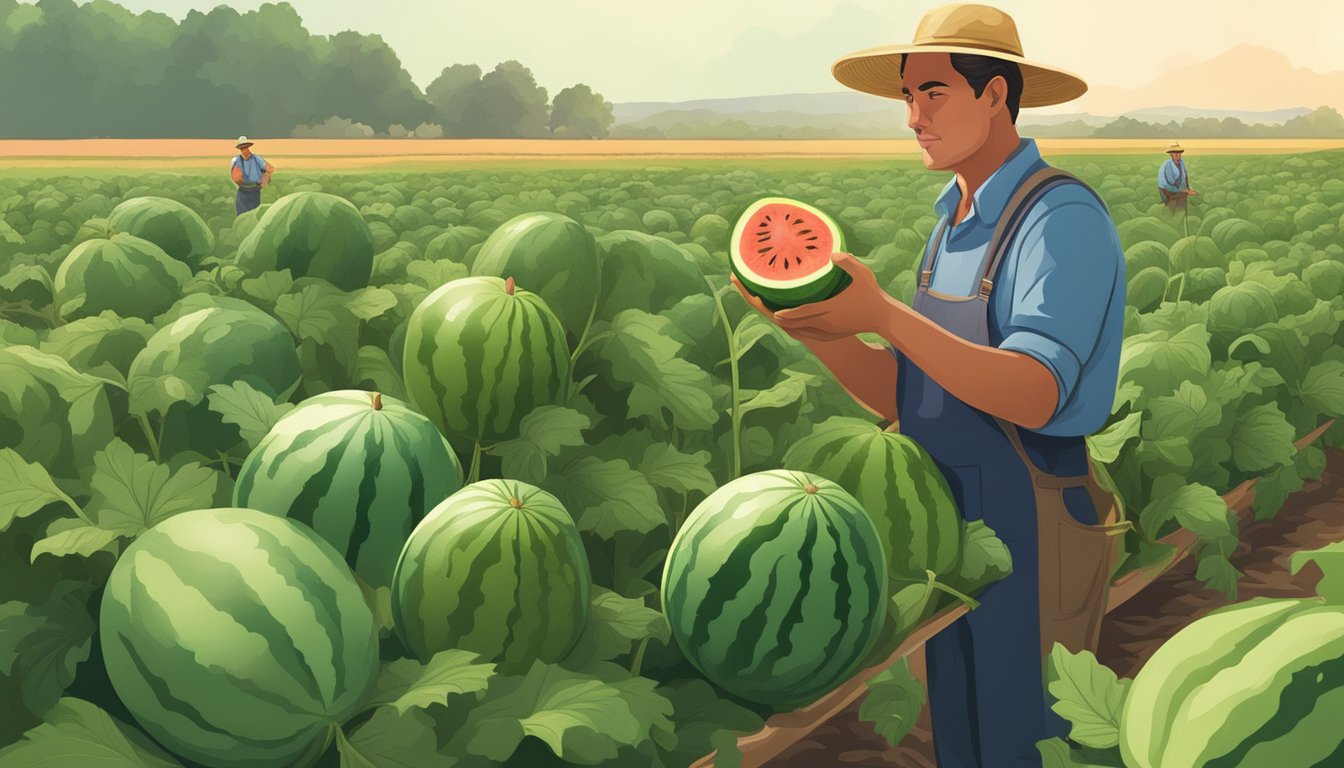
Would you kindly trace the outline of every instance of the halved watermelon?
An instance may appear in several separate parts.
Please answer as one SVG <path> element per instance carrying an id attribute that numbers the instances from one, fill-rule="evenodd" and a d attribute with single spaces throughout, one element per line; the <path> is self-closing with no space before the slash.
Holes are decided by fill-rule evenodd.
<path id="1" fill-rule="evenodd" d="M 849 275 L 831 262 L 832 253 L 844 250 L 843 234 L 835 221 L 816 208 L 792 199 L 774 197 L 762 199 L 751 205 L 737 222 L 731 240 L 731 268 L 746 289 L 760 298 L 765 306 L 773 311 L 828 299 L 850 283 Z"/>

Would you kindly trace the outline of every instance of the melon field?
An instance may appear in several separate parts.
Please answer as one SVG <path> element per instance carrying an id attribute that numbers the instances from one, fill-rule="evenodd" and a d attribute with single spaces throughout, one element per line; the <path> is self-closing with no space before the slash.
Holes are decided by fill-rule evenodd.
<path id="1" fill-rule="evenodd" d="M 805 708 L 864 673 L 862 719 L 895 746 L 923 707 L 923 691 L 903 660 L 918 637 L 1011 570 L 1006 548 L 983 523 L 962 521 L 938 470 L 920 447 L 855 404 L 815 356 L 749 307 L 731 283 L 730 241 L 739 218 L 763 197 L 793 198 L 821 211 L 893 296 L 910 303 L 943 176 L 913 161 L 805 160 L 482 166 L 428 173 L 278 173 L 258 210 L 236 217 L 228 178 L 187 174 L 0 175 L 0 766 L 615 766 L 762 765 L 749 743 L 771 717 Z M 1156 199 L 1153 158 L 1118 155 L 1050 158 L 1097 189 L 1117 223 L 1127 266 L 1125 341 L 1112 417 L 1088 442 L 1097 476 L 1122 499 L 1129 522 L 1113 582 L 1162 571 L 1189 552 L 1200 586 L 1237 600 L 1242 522 L 1227 499 L 1254 482 L 1254 519 L 1271 520 L 1290 497 L 1325 474 L 1327 449 L 1343 446 L 1344 331 L 1344 151 L 1190 158 L 1195 197 L 1187 215 L 1171 215 Z M 1238 602 L 1172 638 L 1133 681 L 1056 650 L 1051 690 L 1074 725 L 1073 742 L 1042 743 L 1047 766 L 1325 765 L 1344 760 L 1336 714 L 1344 708 L 1344 548 L 1332 544 L 1293 563 L 1326 572 L 1315 597 Z M 1262 676 L 1214 702 L 1198 686 L 1248 667 Z"/>

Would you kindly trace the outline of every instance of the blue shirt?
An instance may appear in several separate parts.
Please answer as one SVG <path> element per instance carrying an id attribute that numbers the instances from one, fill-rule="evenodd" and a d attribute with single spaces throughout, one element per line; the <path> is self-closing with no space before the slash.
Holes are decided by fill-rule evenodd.
<path id="1" fill-rule="evenodd" d="M 241 155 L 234 155 L 231 165 L 231 170 L 236 167 L 241 163 L 242 167 L 243 178 L 245 182 L 254 183 L 260 183 L 267 163 L 263 157 L 254 153 L 245 161 Z"/>
<path id="2" fill-rule="evenodd" d="M 1183 162 L 1179 166 L 1170 156 L 1160 167 L 1158 174 L 1158 187 L 1171 192 L 1178 192 L 1189 189 L 1186 167 Z"/>
<path id="3" fill-rule="evenodd" d="M 1106 209 L 1090 192 L 1075 183 L 1053 187 L 1028 211 L 1017 236 L 1004 256 L 990 300 L 989 333 L 992 346 L 1027 354 L 1043 363 L 1053 373 L 1058 389 L 1058 402 L 1052 418 L 1036 432 L 1059 436 L 1089 435 L 1101 427 L 1111 413 L 1116 388 L 1123 331 L 1126 279 L 1124 255 L 1115 225 Z M 1046 166 L 1033 140 L 1023 139 L 1019 147 L 974 194 L 970 213 L 957 226 L 947 226 L 929 289 L 955 296 L 973 296 L 978 290 L 977 273 L 996 225 L 1014 191 L 1034 172 Z M 934 206 L 940 219 L 951 217 L 962 197 L 954 179 L 945 187 Z"/>

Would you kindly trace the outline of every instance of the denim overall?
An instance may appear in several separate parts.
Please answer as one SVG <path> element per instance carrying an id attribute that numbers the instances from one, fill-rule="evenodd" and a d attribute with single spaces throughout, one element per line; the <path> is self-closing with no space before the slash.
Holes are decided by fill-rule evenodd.
<path id="1" fill-rule="evenodd" d="M 236 215 L 240 215 L 248 211 L 259 208 L 261 199 L 261 187 L 259 182 L 252 182 L 246 181 L 246 176 L 244 172 L 244 182 L 237 190 L 235 203 Z M 240 166 L 246 172 L 247 163 L 255 161 L 256 155 L 243 161 L 239 154 Z"/>
<path id="2" fill-rule="evenodd" d="M 1050 710 L 1043 685 L 1040 615 L 1037 505 L 1031 473 L 1007 433 L 1015 428 L 955 398 L 903 354 L 897 353 L 899 431 L 917 441 L 929 452 L 944 475 L 965 521 L 982 520 L 1006 543 L 1012 558 L 1012 575 L 986 589 L 977 608 L 934 637 L 925 647 L 935 751 L 940 768 L 996 768 L 1000 766 L 1041 766 L 1036 741 L 1067 734 L 1067 724 Z M 970 342 L 996 348 L 1004 339 L 988 308 L 997 267 L 1031 205 L 1052 185 L 1077 181 L 1049 167 L 1026 181 L 1002 216 L 977 273 L 980 290 L 973 296 L 951 296 L 930 290 L 932 272 L 948 220 L 943 219 L 925 252 L 913 308 L 942 328 Z M 1089 473 L 1084 437 L 1055 437 L 1017 428 L 1014 436 L 1037 471 L 1068 480 Z M 1068 515 L 1085 524 L 1097 523 L 1098 509 L 1086 490 L 1062 484 Z"/>

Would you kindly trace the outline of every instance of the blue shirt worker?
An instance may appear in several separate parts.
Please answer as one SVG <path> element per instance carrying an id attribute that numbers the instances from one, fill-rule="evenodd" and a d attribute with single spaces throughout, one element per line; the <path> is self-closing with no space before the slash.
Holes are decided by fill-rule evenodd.
<path id="1" fill-rule="evenodd" d="M 1067 71 L 1025 59 L 1013 18 L 986 5 L 954 4 L 931 10 L 921 20 L 913 42 L 858 51 L 841 58 L 831 70 L 842 85 L 904 102 L 926 168 L 953 174 L 935 204 L 938 222 L 924 252 L 912 308 L 886 293 L 868 268 L 848 253 L 835 253 L 831 260 L 853 278 L 849 286 L 831 299 L 773 313 L 737 282 L 747 301 L 817 355 L 856 400 L 926 448 L 943 474 L 966 521 L 983 520 L 1009 547 L 1014 571 L 982 592 L 978 607 L 931 639 L 925 648 L 935 751 L 941 768 L 1041 766 L 1037 741 L 1067 734 L 1068 725 L 1050 709 L 1043 682 L 1043 655 L 1057 642 L 1075 652 L 1096 647 L 1119 534 L 1126 530 L 1114 500 L 1093 478 L 1083 437 L 1101 428 L 1111 412 L 1119 370 L 1126 280 L 1123 254 L 1114 221 L 1090 187 L 1044 162 L 1033 140 L 1020 137 L 1015 124 L 1019 108 L 1062 104 L 1085 93 L 1086 83 Z M 870 344 L 858 336 L 879 334 L 887 344 Z"/>
<path id="2" fill-rule="evenodd" d="M 1160 167 L 1158 174 L 1158 188 L 1163 203 L 1173 212 L 1186 209 L 1188 197 L 1197 196 L 1197 191 L 1189 187 L 1188 169 L 1182 161 L 1183 149 L 1178 142 L 1173 142 L 1167 150 L 1169 157 Z"/>
<path id="3" fill-rule="evenodd" d="M 238 189 L 236 197 L 236 216 L 260 206 L 261 190 L 269 184 L 274 167 L 262 157 L 251 152 L 252 142 L 245 136 L 240 136 L 236 145 L 240 153 L 231 160 L 231 177 Z"/>

